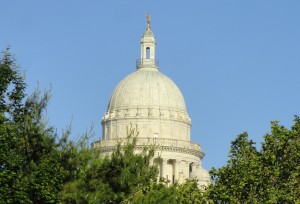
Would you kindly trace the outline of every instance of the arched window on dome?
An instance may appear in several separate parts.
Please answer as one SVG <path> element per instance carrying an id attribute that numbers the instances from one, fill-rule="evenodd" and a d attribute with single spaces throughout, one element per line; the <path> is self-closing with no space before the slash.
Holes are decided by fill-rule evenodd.
<path id="1" fill-rule="evenodd" d="M 150 48 L 148 46 L 146 49 L 146 59 L 150 59 Z"/>

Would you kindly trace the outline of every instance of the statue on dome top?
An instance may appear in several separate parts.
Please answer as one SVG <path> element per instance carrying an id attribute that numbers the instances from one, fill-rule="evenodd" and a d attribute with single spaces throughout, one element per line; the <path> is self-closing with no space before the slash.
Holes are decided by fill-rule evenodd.
<path id="1" fill-rule="evenodd" d="M 145 17 L 147 20 L 147 30 L 151 30 L 150 22 L 151 20 L 150 14 L 149 14 L 146 16 Z"/>

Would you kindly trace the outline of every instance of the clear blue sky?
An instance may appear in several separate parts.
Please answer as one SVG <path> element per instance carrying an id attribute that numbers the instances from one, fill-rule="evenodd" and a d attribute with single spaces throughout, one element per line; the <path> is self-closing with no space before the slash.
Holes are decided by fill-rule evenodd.
<path id="1" fill-rule="evenodd" d="M 0 50 L 9 45 L 16 56 L 18 63 L 26 73 L 29 94 L 38 86 L 43 90 L 52 86 L 52 98 L 48 111 L 49 122 L 57 128 L 59 132 L 72 121 L 74 139 L 94 123 L 97 140 L 101 137 L 101 118 L 105 112 L 111 93 L 122 78 L 135 70 L 135 61 L 140 55 L 139 41 L 146 25 L 144 17 L 146 13 L 151 13 L 153 30 L 157 41 L 157 57 L 160 61 L 160 71 L 174 80 L 184 95 L 188 111 L 192 119 L 192 140 L 201 143 L 203 150 L 206 154 L 203 164 L 206 169 L 223 166 L 226 162 L 231 141 L 240 133 L 248 131 L 251 139 L 261 143 L 262 136 L 270 130 L 270 121 L 277 120 L 289 127 L 292 123 L 293 115 L 300 115 L 300 0 L 256 0 L 246 1 L 234 0 L 154 1 L 136 1 L 63 0 L 30 0 L 26 1 L 0 0 Z"/>

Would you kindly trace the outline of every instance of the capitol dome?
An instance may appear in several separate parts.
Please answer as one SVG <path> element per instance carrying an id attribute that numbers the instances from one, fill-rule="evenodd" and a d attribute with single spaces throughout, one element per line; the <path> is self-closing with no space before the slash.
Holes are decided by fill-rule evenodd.
<path id="1" fill-rule="evenodd" d="M 187 114 L 184 99 L 179 89 L 173 81 L 169 78 L 161 73 L 156 69 L 150 69 L 140 68 L 135 72 L 131 74 L 121 81 L 116 88 L 112 95 L 108 105 L 108 112 L 112 111 L 125 109 L 130 108 L 154 108 L 168 110 L 172 110 L 184 114 L 187 118 Z"/>
<path id="2" fill-rule="evenodd" d="M 136 65 L 136 70 L 121 81 L 114 90 L 109 101 L 107 109 L 102 119 L 102 139 L 93 143 L 94 148 L 101 147 L 102 152 L 110 154 L 120 142 L 126 141 L 128 127 L 134 126 L 139 133 L 136 142 L 136 152 L 138 152 L 146 146 L 151 145 L 156 145 L 155 157 L 159 157 L 159 167 L 160 177 L 166 178 L 171 183 L 184 183 L 186 179 L 194 178 L 196 175 L 201 184 L 207 182 L 207 174 L 201 166 L 200 162 L 204 155 L 199 144 L 190 141 L 191 120 L 187 112 L 183 95 L 175 83 L 169 78 L 159 71 L 158 61 L 155 58 L 155 47 L 156 43 L 154 35 L 150 27 L 150 16 L 148 16 L 148 23 L 147 28 L 142 37 L 140 42 L 141 46 L 141 56 Z"/>
<path id="3" fill-rule="evenodd" d="M 158 62 L 155 58 L 155 46 L 156 42 L 153 32 L 148 28 L 144 33 L 141 39 L 141 57 L 136 64 L 136 71 L 123 79 L 117 86 L 110 99 L 106 113 L 102 119 L 103 133 L 102 139 L 110 139 L 125 138 L 127 127 L 132 124 L 136 125 L 141 137 L 146 138 L 163 138 L 190 141 L 190 134 L 191 120 L 187 112 L 183 96 L 180 90 L 172 80 L 160 72 L 158 66 Z"/>

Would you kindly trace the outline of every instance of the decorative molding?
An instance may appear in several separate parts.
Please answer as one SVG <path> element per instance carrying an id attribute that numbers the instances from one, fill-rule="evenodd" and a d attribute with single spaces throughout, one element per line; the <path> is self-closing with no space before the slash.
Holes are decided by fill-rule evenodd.
<path id="1" fill-rule="evenodd" d="M 144 138 L 137 138 L 136 145 L 135 149 L 139 151 L 150 146 L 156 145 L 156 150 L 157 152 L 161 151 L 174 152 L 193 155 L 198 157 L 200 159 L 204 158 L 204 154 L 201 150 L 201 146 L 198 144 L 187 141 L 171 139 L 161 138 L 156 139 Z M 121 143 L 122 145 L 127 142 L 127 138 L 121 138 L 117 139 L 109 139 L 97 141 L 93 143 L 92 144 L 93 148 L 101 148 L 101 151 L 107 153 L 111 152 L 116 148 L 117 144 Z"/>
<path id="2" fill-rule="evenodd" d="M 184 122 L 185 123 L 191 125 L 191 120 L 187 112 L 185 111 L 180 111 L 166 108 L 158 107 L 147 108 L 141 107 L 122 107 L 124 108 L 111 110 L 108 113 L 107 111 L 105 115 L 102 119 L 102 123 L 106 123 L 110 121 L 118 120 L 123 119 L 127 119 L 132 118 L 130 119 L 148 118 L 153 119 L 153 118 L 169 120 L 176 121 Z"/>
<path id="3" fill-rule="evenodd" d="M 174 152 L 188 154 L 195 156 L 196 156 L 200 159 L 202 159 L 204 157 L 204 153 L 200 151 L 185 148 L 175 147 L 163 146 L 159 146 L 157 150 L 155 151 L 163 151 Z M 109 146 L 105 147 L 102 147 L 101 151 L 105 153 L 108 153 L 113 151 L 116 147 L 114 146 Z M 143 150 L 143 149 L 148 146 L 140 145 L 135 147 L 136 150 Z"/>

